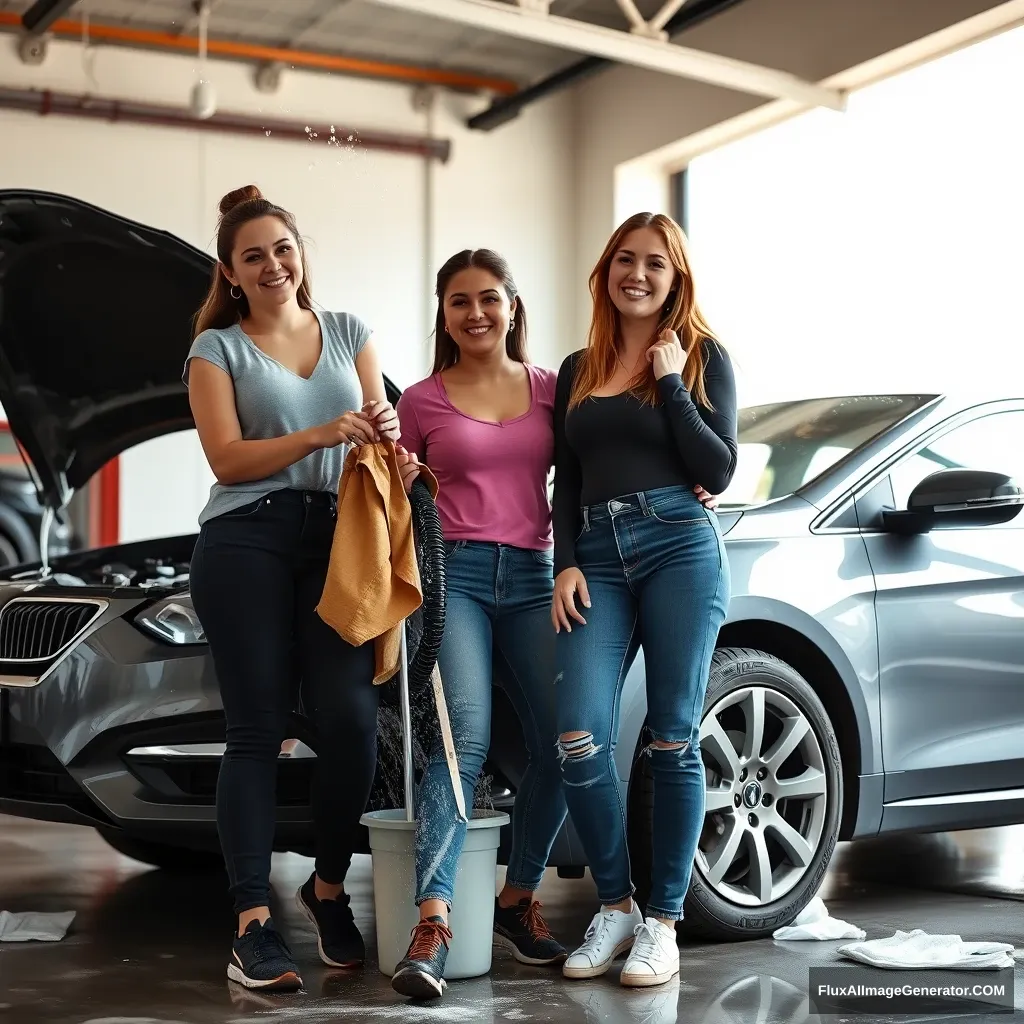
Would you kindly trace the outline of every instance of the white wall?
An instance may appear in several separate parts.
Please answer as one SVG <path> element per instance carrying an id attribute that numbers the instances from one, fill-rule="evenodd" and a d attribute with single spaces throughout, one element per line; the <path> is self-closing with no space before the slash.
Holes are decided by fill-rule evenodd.
<path id="1" fill-rule="evenodd" d="M 498 134 L 473 133 L 464 128 L 465 99 L 448 95 L 436 112 L 435 133 L 453 141 L 452 160 L 433 168 L 434 238 L 426 239 L 426 168 L 421 158 L 368 151 L 349 152 L 332 146 L 0 112 L 0 187 L 29 187 L 68 193 L 137 220 L 167 229 L 212 253 L 219 196 L 249 181 L 294 213 L 309 242 L 316 299 L 326 307 L 352 310 L 373 326 L 387 373 L 402 387 L 420 378 L 428 369 L 430 305 L 425 283 L 447 257 L 462 248 L 488 246 L 508 256 L 529 310 L 534 360 L 555 366 L 574 325 L 574 311 L 565 294 L 566 267 L 573 264 L 575 219 L 571 97 L 561 96 L 538 105 Z M 257 94 L 247 66 L 216 61 L 209 66 L 221 110 L 425 134 L 427 116 L 413 110 L 409 87 L 329 75 L 288 71 L 279 94 Z M 91 52 L 88 67 L 79 44 L 56 41 L 44 66 L 30 69 L 17 60 L 12 36 L 0 36 L 0 86 L 43 88 L 185 106 L 197 73 L 192 58 L 99 47 Z M 122 458 L 122 540 L 191 531 L 212 479 L 193 432 L 140 445 Z"/>
<path id="2" fill-rule="evenodd" d="M 1013 397 L 1024 393 L 1024 145 L 1024 31 L 1022 27 L 853 94 L 843 118 L 814 112 L 697 159 L 690 166 L 690 225 L 699 294 L 708 318 L 739 362 L 740 399 L 748 403 L 811 395 L 908 390 L 989 390 Z"/>
<path id="3" fill-rule="evenodd" d="M 576 305 L 578 334 L 573 347 L 583 343 L 590 310 L 585 281 L 614 227 L 633 213 L 646 209 L 669 213 L 665 166 L 653 170 L 644 162 L 653 155 L 664 164 L 667 150 L 684 139 L 767 104 L 763 98 L 624 65 L 599 73 L 577 88 L 579 181 L 576 193 L 578 231 Z M 820 81 L 996 6 L 998 0 L 832 0 L 747 0 L 681 34 L 675 41 L 681 45 L 781 69 L 813 81 Z"/>

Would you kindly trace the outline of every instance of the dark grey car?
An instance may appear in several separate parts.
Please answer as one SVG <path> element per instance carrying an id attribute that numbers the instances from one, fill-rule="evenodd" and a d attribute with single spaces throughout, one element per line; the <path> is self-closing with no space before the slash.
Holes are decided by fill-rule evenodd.
<path id="1" fill-rule="evenodd" d="M 1024 399 L 971 403 L 925 394 L 859 396 L 778 403 L 741 411 L 739 472 L 719 511 L 731 567 L 734 596 L 714 660 L 700 737 L 707 774 L 707 816 L 686 911 L 688 926 L 719 937 L 756 938 L 791 920 L 815 893 L 837 840 L 899 830 L 940 830 L 1024 821 L 1024 531 L 1019 515 L 1024 467 Z M 116 848 L 148 863 L 177 869 L 215 861 L 214 789 L 225 732 L 214 672 L 189 596 L 188 572 L 194 534 L 83 552 L 0 574 L 0 812 L 95 827 Z M 180 373 L 212 264 L 210 257 L 175 238 L 64 196 L 0 191 L 0 401 L 37 471 L 41 500 L 59 509 L 107 460 L 140 441 L 193 426 Z M 624 684 L 617 762 L 627 804 L 635 880 L 643 896 L 648 870 L 652 784 L 644 758 L 644 668 L 639 658 Z M 295 740 L 280 756 L 277 849 L 310 852 L 309 770 L 319 740 L 296 704 Z M 508 807 L 524 768 L 524 744 L 512 709 L 498 688 L 487 776 L 494 804 Z M 375 807 L 401 799 L 395 736 L 385 709 Z M 550 858 L 561 874 L 580 875 L 586 864 L 570 822 Z"/>

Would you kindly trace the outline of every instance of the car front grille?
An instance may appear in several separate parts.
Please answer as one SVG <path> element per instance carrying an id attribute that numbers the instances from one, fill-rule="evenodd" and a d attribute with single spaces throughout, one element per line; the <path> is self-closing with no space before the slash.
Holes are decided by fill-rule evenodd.
<path id="1" fill-rule="evenodd" d="M 103 601 L 87 599 L 43 599 L 18 597 L 11 600 L 0 611 L 0 661 L 13 662 L 39 662 L 55 657 L 77 639 L 102 611 L 105 606 Z"/>

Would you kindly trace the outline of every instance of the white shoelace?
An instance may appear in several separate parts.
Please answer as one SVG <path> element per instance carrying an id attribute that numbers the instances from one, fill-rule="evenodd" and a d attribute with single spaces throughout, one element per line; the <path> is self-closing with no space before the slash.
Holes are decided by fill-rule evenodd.
<path id="1" fill-rule="evenodd" d="M 613 921 L 613 912 L 605 912 L 595 917 L 584 936 L 583 948 L 592 949 L 600 945 L 606 929 Z"/>
<path id="2" fill-rule="evenodd" d="M 653 925 L 649 924 L 645 921 L 634 928 L 635 939 L 631 955 L 646 959 L 658 958 L 663 955 L 662 943 Z"/>

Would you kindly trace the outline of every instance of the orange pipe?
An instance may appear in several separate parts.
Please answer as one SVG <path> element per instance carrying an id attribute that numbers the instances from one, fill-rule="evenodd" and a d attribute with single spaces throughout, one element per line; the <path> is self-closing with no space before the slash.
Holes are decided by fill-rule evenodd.
<path id="1" fill-rule="evenodd" d="M 207 43 L 208 56 L 271 63 L 280 63 L 290 67 L 445 86 L 466 90 L 487 90 L 507 95 L 518 91 L 517 84 L 509 80 L 439 69 L 432 69 L 311 51 L 289 49 L 220 39 L 209 39 Z M 89 20 L 87 34 L 90 40 L 175 52 L 198 53 L 199 41 L 197 37 L 99 23 Z M 49 29 L 53 34 L 81 39 L 86 29 L 82 22 L 61 18 Z M 21 16 L 17 13 L 0 11 L 0 29 L 22 29 Z"/>

